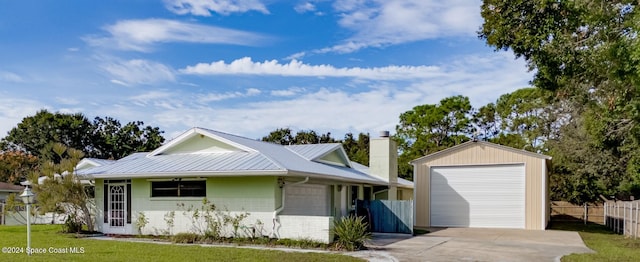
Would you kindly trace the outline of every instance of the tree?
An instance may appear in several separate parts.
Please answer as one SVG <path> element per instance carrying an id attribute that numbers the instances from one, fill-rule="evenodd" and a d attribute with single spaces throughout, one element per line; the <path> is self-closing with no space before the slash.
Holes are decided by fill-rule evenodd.
<path id="1" fill-rule="evenodd" d="M 404 178 L 412 178 L 412 173 L 411 168 L 408 163 L 409 161 L 463 142 L 469 139 L 468 135 L 472 129 L 471 124 L 471 116 L 472 108 L 468 98 L 463 96 L 453 96 L 441 100 L 439 104 L 430 104 L 420 105 L 400 115 L 400 123 L 396 127 L 396 136 L 394 137 L 398 142 L 401 153 L 399 157 L 399 175 Z"/>
<path id="2" fill-rule="evenodd" d="M 10 130 L 8 135 L 0 141 L 3 150 L 20 150 L 38 157 L 43 160 L 51 160 L 58 161 L 57 155 L 53 153 L 53 144 L 61 143 L 68 147 L 80 150 L 88 157 L 118 159 L 134 152 L 153 150 L 165 142 L 158 127 L 145 126 L 142 121 L 130 122 L 122 126 L 119 121 L 110 117 L 101 118 L 97 116 L 92 123 L 83 115 L 79 113 L 75 114 L 51 113 L 46 110 L 42 110 L 33 116 L 26 117 L 17 126 Z"/>
<path id="3" fill-rule="evenodd" d="M 270 142 L 283 145 L 290 145 L 294 144 L 294 136 L 292 135 L 292 131 L 291 129 L 287 127 L 288 128 L 279 128 L 273 131 L 268 135 L 262 138 L 261 140 L 266 142 Z"/>
<path id="4" fill-rule="evenodd" d="M 326 143 L 341 143 L 350 160 L 365 165 L 369 165 L 369 135 L 362 133 L 358 134 L 358 139 L 355 139 L 352 133 L 345 134 L 345 138 L 341 140 L 334 139 L 329 132 L 319 135 L 313 130 L 306 131 L 302 130 L 297 132 L 295 136 L 292 135 L 293 131 L 289 128 L 278 128 L 261 139 L 262 141 L 285 145 L 313 144 Z"/>
<path id="5" fill-rule="evenodd" d="M 505 94 L 499 97 L 496 103 L 496 112 L 500 118 L 501 135 L 496 140 L 504 143 L 510 141 L 515 143 L 505 145 L 527 150 L 534 152 L 544 152 L 544 142 L 548 140 L 556 130 L 554 128 L 558 112 L 553 111 L 554 106 L 551 95 L 549 91 L 537 88 L 522 88 L 511 93 Z M 522 139 L 509 138 L 509 135 L 517 135 Z"/>
<path id="6" fill-rule="evenodd" d="M 97 116 L 93 122 L 93 131 L 94 139 L 93 145 L 94 151 L 89 153 L 94 157 L 109 159 L 119 159 L 135 152 L 141 152 L 150 151 L 155 149 L 162 145 L 165 139 L 161 135 L 163 132 L 158 127 L 144 126 L 144 122 L 140 121 L 130 122 L 122 127 L 119 121 L 110 117 L 101 118 Z"/>
<path id="7" fill-rule="evenodd" d="M 0 182 L 16 183 L 17 182 L 26 180 L 28 174 L 36 170 L 38 165 L 38 158 L 32 155 L 25 153 L 21 151 L 7 151 L 5 152 L 0 152 Z"/>
<path id="8" fill-rule="evenodd" d="M 486 105 L 479 108 L 480 109 L 473 114 L 472 122 L 475 127 L 474 134 L 477 139 L 484 140 L 490 140 L 498 136 L 501 132 L 500 125 L 499 116 L 496 111 L 496 107 L 494 103 L 490 103 Z"/>
<path id="9" fill-rule="evenodd" d="M 524 58 L 530 69 L 536 72 L 532 81 L 539 88 L 550 90 L 570 108 L 570 117 L 561 122 L 559 137 L 550 143 L 549 151 L 555 159 L 554 166 L 559 167 L 553 172 L 559 172 L 556 178 L 571 177 L 571 179 L 560 181 L 564 188 L 572 188 L 570 192 L 563 193 L 562 197 L 576 203 L 592 201 L 600 194 L 624 196 L 633 195 L 640 197 L 634 188 L 639 188 L 640 168 L 638 158 L 640 128 L 637 123 L 640 119 L 640 91 L 637 87 L 640 82 L 640 40 L 637 36 L 640 19 L 637 1 L 591 1 L 583 0 L 567 1 L 485 0 L 482 6 L 482 15 L 485 21 L 479 33 L 480 37 L 497 50 L 512 50 L 516 56 Z"/>
<path id="10" fill-rule="evenodd" d="M 17 126 L 10 130 L 7 136 L 2 139 L 0 143 L 4 150 L 19 150 L 37 156 L 51 152 L 45 148 L 52 143 L 58 142 L 77 149 L 87 152 L 91 152 L 92 126 L 88 119 L 79 113 L 74 114 L 51 113 L 46 110 L 42 110 L 37 112 L 34 116 L 25 117 Z"/>
<path id="11" fill-rule="evenodd" d="M 341 142 L 350 160 L 368 166 L 369 164 L 369 146 L 370 138 L 369 134 L 359 133 L 357 140 L 352 133 L 347 133 L 344 138 Z"/>
<path id="12" fill-rule="evenodd" d="M 289 128 L 280 128 L 273 131 L 268 135 L 262 138 L 261 140 L 266 142 L 270 142 L 283 145 L 309 144 L 328 143 L 335 143 L 340 142 L 331 137 L 330 131 L 325 134 L 318 135 L 315 131 L 311 130 L 307 131 L 303 130 L 298 131 L 294 137 L 292 134 L 292 130 Z"/>
<path id="13" fill-rule="evenodd" d="M 86 225 L 89 231 L 94 230 L 93 219 L 89 207 L 90 196 L 88 194 L 87 189 L 80 181 L 74 172 L 78 162 L 83 158 L 84 154 L 79 150 L 69 148 L 60 143 L 57 143 L 51 148 L 61 161 L 58 162 L 48 161 L 44 163 L 38 171 L 33 173 L 29 176 L 29 180 L 33 186 L 34 193 L 36 194 L 37 206 L 40 212 L 64 212 L 71 214 L 70 219 L 76 219 Z M 40 185 L 38 181 L 39 176 L 46 176 L 46 178 Z"/>

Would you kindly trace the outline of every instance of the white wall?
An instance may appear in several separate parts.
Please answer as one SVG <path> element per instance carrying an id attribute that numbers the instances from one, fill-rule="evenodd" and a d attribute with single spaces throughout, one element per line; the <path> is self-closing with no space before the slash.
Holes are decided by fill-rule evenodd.
<path id="1" fill-rule="evenodd" d="M 242 220 L 241 225 L 237 233 L 239 237 L 262 236 L 277 238 L 300 239 L 298 240 L 308 239 L 324 243 L 329 243 L 334 239 L 331 230 L 333 223 L 333 217 L 319 216 L 292 216 L 282 215 L 278 216 L 278 220 L 274 223 L 273 219 L 273 212 L 251 212 L 246 218 Z M 173 234 L 188 232 L 202 234 L 206 228 L 207 225 L 202 217 L 197 219 L 193 217 L 193 212 L 176 211 L 174 217 L 174 226 L 170 229 L 164 216 L 170 212 L 160 211 L 141 211 L 149 222 L 142 230 L 142 234 L 157 235 L 168 233 Z M 224 237 L 231 237 L 234 235 L 233 229 L 229 224 L 221 232 Z M 132 218 L 134 233 L 138 233 L 135 226 L 135 222 L 140 213 L 136 213 Z M 228 214 L 232 216 L 240 214 L 242 212 L 229 212 Z"/>
<path id="2" fill-rule="evenodd" d="M 308 239 L 324 243 L 329 243 L 333 241 L 333 235 L 331 231 L 333 224 L 334 217 L 310 216 L 280 216 L 279 218 L 281 226 L 277 231 L 278 238 L 301 239 Z"/>

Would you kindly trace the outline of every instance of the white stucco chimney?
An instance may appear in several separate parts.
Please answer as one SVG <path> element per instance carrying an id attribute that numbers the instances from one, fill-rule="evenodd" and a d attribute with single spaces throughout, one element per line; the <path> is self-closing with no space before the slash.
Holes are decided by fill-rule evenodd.
<path id="1" fill-rule="evenodd" d="M 398 156 L 397 146 L 396 142 L 391 139 L 389 135 L 389 131 L 380 131 L 380 137 L 370 139 L 369 171 L 373 175 L 381 177 L 389 182 L 388 200 L 396 200 L 397 196 L 397 190 L 396 186 L 397 182 Z"/>

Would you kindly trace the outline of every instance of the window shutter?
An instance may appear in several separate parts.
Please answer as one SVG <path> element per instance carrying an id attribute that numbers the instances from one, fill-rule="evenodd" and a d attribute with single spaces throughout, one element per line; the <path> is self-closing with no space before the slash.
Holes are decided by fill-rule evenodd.
<path id="1" fill-rule="evenodd" d="M 126 199 L 127 219 L 127 224 L 131 224 L 131 217 L 132 219 L 131 210 L 131 204 L 132 206 L 131 199 L 131 185 L 129 182 L 126 186 L 126 195 L 127 201 Z"/>
<path id="2" fill-rule="evenodd" d="M 105 183 L 103 186 L 103 217 L 104 223 L 108 223 L 108 218 L 109 210 L 108 205 L 109 207 L 109 201 L 108 197 L 109 195 L 108 184 Z"/>

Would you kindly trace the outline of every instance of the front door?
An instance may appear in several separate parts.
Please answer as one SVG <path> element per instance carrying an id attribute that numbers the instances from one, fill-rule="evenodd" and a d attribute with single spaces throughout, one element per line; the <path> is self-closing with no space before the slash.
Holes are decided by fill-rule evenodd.
<path id="1" fill-rule="evenodd" d="M 127 207 L 126 188 L 127 188 L 125 184 L 109 184 L 109 195 L 108 199 L 109 201 L 108 205 L 109 209 L 108 214 L 109 218 L 108 219 L 109 226 L 113 228 L 116 227 L 124 227 L 126 223 L 127 213 L 126 215 Z"/>

